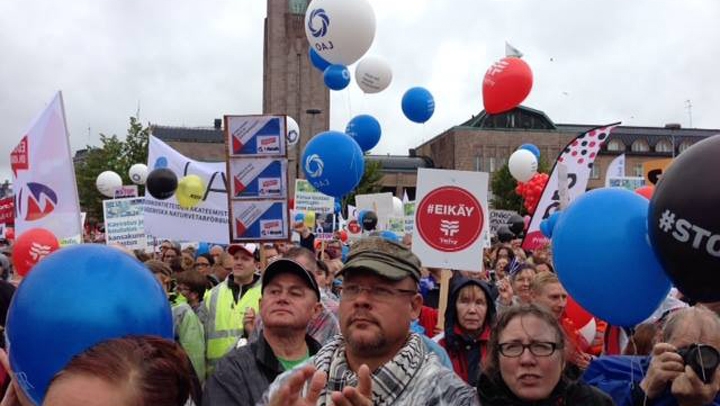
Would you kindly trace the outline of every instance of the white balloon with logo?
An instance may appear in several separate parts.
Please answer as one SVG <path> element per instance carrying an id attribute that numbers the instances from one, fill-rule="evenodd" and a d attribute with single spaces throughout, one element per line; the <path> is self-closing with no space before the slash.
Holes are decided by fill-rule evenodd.
<path id="1" fill-rule="evenodd" d="M 148 172 L 148 168 L 145 164 L 139 163 L 131 166 L 128 173 L 131 181 L 135 184 L 140 185 L 144 185 L 146 181 Z"/>
<path id="2" fill-rule="evenodd" d="M 103 195 L 107 197 L 114 197 L 114 193 L 115 189 L 123 185 L 122 179 L 118 173 L 111 171 L 104 171 L 97 177 L 96 182 L 96 186 L 99 192 Z"/>
<path id="3" fill-rule="evenodd" d="M 374 11 L 368 0 L 313 0 L 308 6 L 305 16 L 305 32 L 310 45 L 324 59 L 333 64 L 351 65 L 360 59 L 371 46 L 374 39 L 376 28 L 376 21 Z"/>
<path id="4" fill-rule="evenodd" d="M 389 64 L 384 58 L 377 56 L 366 56 L 357 64 L 355 72 L 355 78 L 358 85 L 364 93 L 372 94 L 380 92 L 388 87 L 392 80 L 392 70 Z"/>
<path id="5" fill-rule="evenodd" d="M 299 135 L 300 130 L 299 125 L 292 117 L 286 115 L 286 135 L 287 145 L 290 147 L 296 145 L 299 140 Z"/>
<path id="6" fill-rule="evenodd" d="M 508 163 L 508 168 L 513 178 L 520 182 L 528 182 L 537 172 L 538 163 L 536 156 L 530 151 L 523 149 L 518 149 L 510 157 Z"/>

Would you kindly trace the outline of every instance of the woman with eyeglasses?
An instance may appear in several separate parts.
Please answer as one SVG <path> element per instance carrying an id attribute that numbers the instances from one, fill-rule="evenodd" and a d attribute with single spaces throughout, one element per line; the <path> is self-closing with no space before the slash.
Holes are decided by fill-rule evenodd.
<path id="1" fill-rule="evenodd" d="M 583 383 L 570 381 L 563 376 L 566 362 L 563 350 L 566 344 L 564 333 L 555 316 L 543 308 L 533 304 L 511 306 L 499 316 L 488 343 L 488 359 L 477 386 L 481 404 L 485 406 L 502 405 L 520 406 L 525 405 L 614 405 L 613 401 L 609 396 L 594 388 Z"/>

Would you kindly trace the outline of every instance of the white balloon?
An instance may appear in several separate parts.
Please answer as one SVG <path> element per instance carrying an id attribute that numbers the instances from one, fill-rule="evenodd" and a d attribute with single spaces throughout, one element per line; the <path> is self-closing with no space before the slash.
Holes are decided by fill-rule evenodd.
<path id="1" fill-rule="evenodd" d="M 112 171 L 105 171 L 98 175 L 96 182 L 96 186 L 99 192 L 103 195 L 107 197 L 114 197 L 114 190 L 119 187 L 123 186 L 122 178 L 116 173 Z"/>
<path id="2" fill-rule="evenodd" d="M 358 85 L 365 93 L 377 93 L 387 88 L 390 84 L 392 80 L 392 69 L 386 60 L 378 56 L 367 56 L 358 63 L 355 72 L 355 78 Z"/>
<path id="3" fill-rule="evenodd" d="M 298 124 L 291 116 L 286 116 L 286 137 L 288 146 L 294 146 L 299 140 L 300 133 L 300 129 Z"/>
<path id="4" fill-rule="evenodd" d="M 402 200 L 397 197 L 393 196 L 392 198 L 393 202 L 393 216 L 396 217 L 403 218 L 404 216 L 404 206 Z"/>
<path id="5" fill-rule="evenodd" d="M 134 184 L 143 185 L 145 184 L 148 172 L 148 167 L 144 164 L 139 163 L 131 166 L 128 173 L 129 177 Z"/>
<path id="6" fill-rule="evenodd" d="M 537 172 L 538 163 L 536 156 L 530 151 L 523 149 L 519 149 L 510 156 L 508 163 L 509 170 L 514 179 L 520 182 L 528 182 Z"/>
<path id="7" fill-rule="evenodd" d="M 350 65 L 357 61 L 365 54 L 372 44 L 376 29 L 376 21 L 373 8 L 367 0 L 313 0 L 308 6 L 305 16 L 305 32 L 310 45 L 324 59 L 333 64 Z"/>

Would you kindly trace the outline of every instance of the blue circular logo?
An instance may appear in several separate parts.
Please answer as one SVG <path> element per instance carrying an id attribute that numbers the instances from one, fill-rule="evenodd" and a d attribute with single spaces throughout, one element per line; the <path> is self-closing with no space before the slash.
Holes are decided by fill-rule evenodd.
<path id="1" fill-rule="evenodd" d="M 329 18 L 323 8 L 312 10 L 310 17 L 308 21 L 308 27 L 314 38 L 324 37 L 327 33 L 329 23 Z M 319 24 L 318 28 L 315 24 Z"/>
<path id="2" fill-rule="evenodd" d="M 307 157 L 305 163 L 305 170 L 308 176 L 314 178 L 322 176 L 323 171 L 324 167 L 324 163 L 318 154 L 312 154 Z"/>

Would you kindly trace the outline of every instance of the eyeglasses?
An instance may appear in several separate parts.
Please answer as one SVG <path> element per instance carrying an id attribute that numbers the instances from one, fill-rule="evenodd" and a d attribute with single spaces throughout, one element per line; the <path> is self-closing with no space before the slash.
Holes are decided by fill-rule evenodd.
<path id="1" fill-rule="evenodd" d="M 506 357 L 515 358 L 519 357 L 524 353 L 525 349 L 529 349 L 532 354 L 539 357 L 547 357 L 553 354 L 557 349 L 562 348 L 558 343 L 550 342 L 532 342 L 529 344 L 523 344 L 518 342 L 499 343 L 499 350 L 502 355 Z"/>
<path id="2" fill-rule="evenodd" d="M 413 295 L 418 293 L 416 290 L 400 289 L 382 286 L 369 287 L 352 284 L 343 284 L 341 292 L 340 291 L 341 298 L 352 300 L 358 297 L 361 292 L 365 291 L 371 299 L 382 300 L 388 300 L 398 295 L 404 294 L 405 295 Z"/>
<path id="3" fill-rule="evenodd" d="M 196 263 L 195 266 L 196 267 L 200 268 L 201 267 L 207 267 L 211 265 L 207 263 Z"/>

